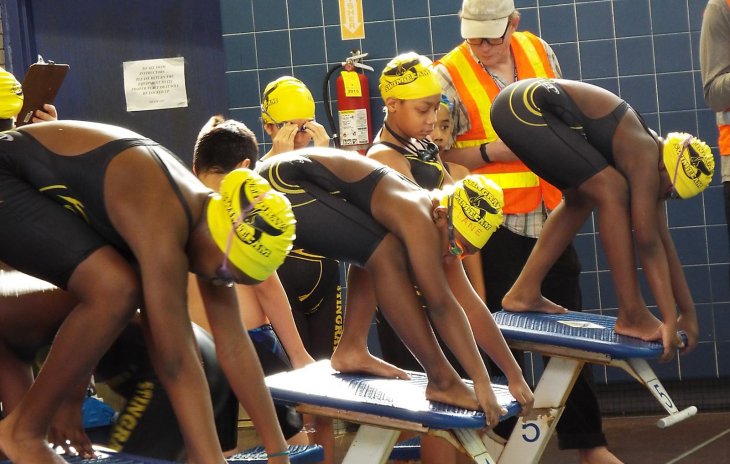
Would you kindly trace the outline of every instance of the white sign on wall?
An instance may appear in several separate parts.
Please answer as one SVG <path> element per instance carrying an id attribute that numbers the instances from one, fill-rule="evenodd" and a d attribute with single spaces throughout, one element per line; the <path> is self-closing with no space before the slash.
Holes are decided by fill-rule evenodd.
<path id="1" fill-rule="evenodd" d="M 127 107 L 127 111 L 142 111 L 171 108 L 188 107 L 188 102 L 185 84 L 184 63 L 184 57 L 177 57 L 173 58 L 157 59 L 123 62 L 124 85 Z"/>

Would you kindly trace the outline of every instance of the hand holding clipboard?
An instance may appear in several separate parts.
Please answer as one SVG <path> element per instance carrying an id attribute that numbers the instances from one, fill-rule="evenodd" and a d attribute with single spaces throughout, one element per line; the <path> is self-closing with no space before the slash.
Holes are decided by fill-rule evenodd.
<path id="1" fill-rule="evenodd" d="M 31 65 L 26 74 L 22 83 L 24 98 L 23 105 L 16 119 L 16 127 L 31 123 L 36 110 L 42 110 L 44 104 L 52 104 L 69 69 L 69 64 L 58 64 L 51 61 L 47 62 L 40 61 Z"/>

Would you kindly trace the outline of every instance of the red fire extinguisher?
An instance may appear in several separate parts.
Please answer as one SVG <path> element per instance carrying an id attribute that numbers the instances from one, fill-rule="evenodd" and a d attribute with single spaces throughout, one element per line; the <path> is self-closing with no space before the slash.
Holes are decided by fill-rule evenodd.
<path id="1" fill-rule="evenodd" d="M 351 56 L 344 62 L 330 70 L 325 82 L 325 104 L 330 122 L 334 140 L 337 147 L 349 150 L 356 150 L 364 154 L 372 142 L 372 133 L 369 86 L 367 76 L 361 72 L 357 72 L 357 68 L 372 71 L 371 67 L 360 62 L 368 54 L 353 51 Z M 329 79 L 332 73 L 342 68 L 342 70 L 336 80 L 338 122 L 339 131 L 334 126 L 334 121 L 332 117 L 329 98 Z"/>

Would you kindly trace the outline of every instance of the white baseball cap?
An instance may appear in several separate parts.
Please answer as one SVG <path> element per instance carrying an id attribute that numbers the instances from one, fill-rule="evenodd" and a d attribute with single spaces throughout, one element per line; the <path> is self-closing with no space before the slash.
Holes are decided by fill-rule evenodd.
<path id="1" fill-rule="evenodd" d="M 476 38 L 497 38 L 503 35 L 507 27 L 509 16 L 515 11 L 514 0 L 464 0 L 460 14 L 461 20 L 461 34 L 463 39 Z"/>

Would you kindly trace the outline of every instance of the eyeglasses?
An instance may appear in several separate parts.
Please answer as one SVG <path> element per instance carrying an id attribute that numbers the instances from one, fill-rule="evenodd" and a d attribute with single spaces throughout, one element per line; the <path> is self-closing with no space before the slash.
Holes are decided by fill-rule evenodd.
<path id="1" fill-rule="evenodd" d="M 455 237 L 453 221 L 453 194 L 451 194 L 448 199 L 447 206 L 448 226 L 449 248 L 449 253 L 454 256 L 461 260 L 463 260 L 466 256 L 465 252 L 465 248 Z"/>
<path id="2" fill-rule="evenodd" d="M 506 36 L 511 24 L 508 20 L 508 23 L 502 36 L 495 38 L 467 38 L 466 41 L 469 45 L 478 46 L 482 45 L 485 42 L 490 45 L 499 45 L 503 44 Z"/>
<path id="3" fill-rule="evenodd" d="M 694 137 L 692 135 L 688 135 L 683 141 L 681 145 L 681 150 L 677 160 L 670 188 L 667 194 L 667 199 L 681 199 L 675 187 L 678 174 L 678 170 L 681 163 L 682 156 L 686 150 L 694 150 L 691 146 L 691 142 Z"/>

